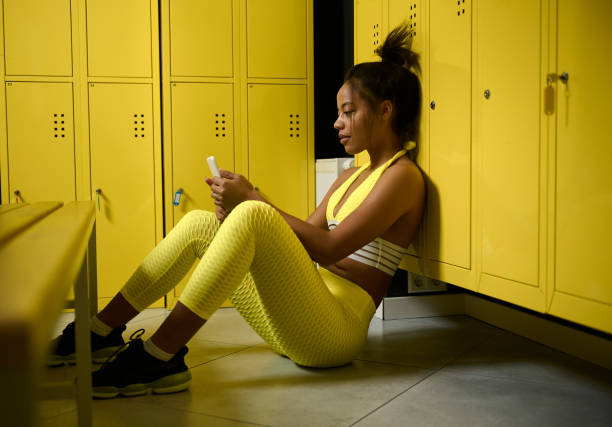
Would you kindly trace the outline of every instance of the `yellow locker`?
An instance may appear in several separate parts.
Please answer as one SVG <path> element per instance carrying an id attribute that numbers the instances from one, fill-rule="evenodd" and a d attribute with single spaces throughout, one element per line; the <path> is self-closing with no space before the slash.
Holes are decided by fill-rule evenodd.
<path id="1" fill-rule="evenodd" d="M 430 2 L 430 49 L 429 78 L 430 98 L 424 102 L 430 110 L 429 159 L 429 175 L 432 185 L 428 190 L 428 221 L 430 254 L 433 259 L 468 269 L 470 268 L 471 234 L 471 79 L 471 15 L 469 5 L 462 3 L 459 7 L 453 2 Z"/>
<path id="2" fill-rule="evenodd" d="M 4 9 L 5 62 L 7 75 L 71 76 L 72 72 L 70 0 L 4 0 Z"/>
<path id="3" fill-rule="evenodd" d="M 357 63 L 379 60 L 381 59 L 373 53 L 377 49 L 384 40 L 385 35 L 383 32 L 383 27 L 382 0 L 356 0 L 354 12 L 355 18 L 355 36 L 354 40 L 355 46 L 355 55 L 354 62 Z"/>
<path id="4" fill-rule="evenodd" d="M 308 166 L 307 127 L 307 89 L 305 85 L 248 84 L 248 130 L 249 152 L 249 173 L 251 181 L 267 199 L 280 208 L 295 216 L 304 219 L 308 216 L 307 177 Z"/>
<path id="5" fill-rule="evenodd" d="M 555 286 L 550 312 L 571 320 L 612 333 L 612 282 L 609 271 L 612 228 L 609 217 L 612 210 L 612 171 L 609 166 L 612 155 L 609 134 L 609 117 L 612 88 L 606 81 L 605 74 L 612 64 L 609 53 L 612 37 L 609 19 L 612 14 L 612 4 L 607 0 L 589 1 L 589 8 L 584 8 L 581 4 L 565 0 L 560 0 L 558 4 L 557 75 L 563 77 L 556 82 L 558 96 L 556 156 L 555 256 Z M 567 80 L 562 74 L 567 72 Z"/>
<path id="6" fill-rule="evenodd" d="M 354 5 L 354 63 L 357 64 L 363 62 L 379 61 L 380 57 L 376 56 L 374 52 L 384 40 L 385 36 L 383 32 L 383 0 L 355 0 Z M 360 166 L 365 164 L 370 161 L 367 151 L 363 151 L 355 156 L 355 165 Z"/>
<path id="7" fill-rule="evenodd" d="M 211 175 L 206 162 L 207 157 L 214 155 L 220 168 L 234 171 L 233 103 L 233 85 L 228 83 L 172 83 L 172 177 L 173 181 L 165 197 L 174 197 L 175 192 L 180 188 L 182 192 L 179 206 L 174 206 L 174 225 L 190 210 L 199 209 L 214 211 L 214 206 L 208 186 L 203 179 Z"/>
<path id="8" fill-rule="evenodd" d="M 524 0 L 517 2 L 500 2 L 492 0 L 478 0 L 475 27 L 477 37 L 475 95 L 477 112 L 474 123 L 478 144 L 479 169 L 478 174 L 479 226 L 482 263 L 479 291 L 537 310 L 543 311 L 545 299 L 540 278 L 540 251 L 543 234 L 541 224 L 542 200 L 540 196 L 542 172 L 545 162 L 541 155 L 544 133 L 542 126 L 543 114 L 539 99 L 544 88 L 542 75 L 543 45 L 541 30 L 543 19 L 541 1 Z"/>
<path id="9" fill-rule="evenodd" d="M 281 78 L 307 78 L 307 0 L 286 1 L 268 0 L 247 0 L 246 4 L 247 26 L 247 59 L 248 77 Z"/>
<path id="10" fill-rule="evenodd" d="M 111 297 L 120 289 L 143 259 L 155 245 L 154 161 L 152 109 L 152 84 L 128 84 L 90 83 L 89 91 L 92 200 L 96 200 L 99 207 L 97 214 L 97 244 L 98 284 L 100 297 Z"/>
<path id="11" fill-rule="evenodd" d="M 74 145 L 73 94 L 71 83 L 6 82 L 6 89 L 8 148 L 9 162 L 8 166 L 10 199 L 12 203 L 16 201 L 15 191 L 19 192 L 19 202 L 56 201 L 69 202 L 75 200 L 75 168 Z"/>
<path id="12" fill-rule="evenodd" d="M 206 76 L 231 77 L 233 73 L 232 36 L 232 0 L 205 2 L 198 0 L 172 0 L 170 4 L 170 34 L 171 76 Z"/>
<path id="13" fill-rule="evenodd" d="M 150 0 L 87 0 L 87 35 L 88 57 L 88 75 L 102 77 L 152 77 L 151 58 L 151 19 Z"/>
<path id="14" fill-rule="evenodd" d="M 423 14 L 422 8 L 420 0 L 389 0 L 388 9 L 388 23 L 389 21 L 388 31 L 390 31 L 402 23 L 406 22 L 412 33 L 412 49 L 417 53 L 421 54 L 423 50 L 422 42 L 424 38 L 421 33 L 424 29 L 422 24 Z M 384 41 L 384 36 L 381 40 Z"/>

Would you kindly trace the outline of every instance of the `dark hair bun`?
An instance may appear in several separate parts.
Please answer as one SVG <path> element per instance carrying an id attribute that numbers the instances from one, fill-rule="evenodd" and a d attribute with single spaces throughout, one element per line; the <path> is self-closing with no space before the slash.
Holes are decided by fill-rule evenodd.
<path id="1" fill-rule="evenodd" d="M 412 42 L 412 30 L 408 29 L 408 24 L 404 22 L 389 33 L 383 44 L 376 49 L 375 53 L 381 57 L 383 63 L 388 63 L 398 65 L 409 69 L 420 70 L 417 54 L 411 50 Z"/>

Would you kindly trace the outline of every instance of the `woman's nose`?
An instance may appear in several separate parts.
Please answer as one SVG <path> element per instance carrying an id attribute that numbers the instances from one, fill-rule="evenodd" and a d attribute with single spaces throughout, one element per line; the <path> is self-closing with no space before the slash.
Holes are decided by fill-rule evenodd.
<path id="1" fill-rule="evenodd" d="M 338 130 L 342 129 L 344 127 L 344 123 L 342 122 L 341 117 L 338 117 L 334 123 L 334 128 Z"/>

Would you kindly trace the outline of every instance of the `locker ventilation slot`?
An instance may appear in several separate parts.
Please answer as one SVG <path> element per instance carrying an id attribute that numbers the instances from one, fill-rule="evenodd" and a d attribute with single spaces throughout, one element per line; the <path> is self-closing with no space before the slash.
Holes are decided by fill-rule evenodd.
<path id="1" fill-rule="evenodd" d="M 53 132 L 54 138 L 59 138 L 57 137 L 65 138 L 65 127 L 66 129 L 64 113 L 54 113 L 53 116 Z"/>
<path id="2" fill-rule="evenodd" d="M 410 39 L 412 40 L 416 36 L 417 16 L 417 12 L 416 10 L 417 6 L 416 2 L 411 2 L 410 5 L 409 25 L 410 33 Z"/>
<path id="3" fill-rule="evenodd" d="M 219 138 L 225 138 L 228 133 L 227 130 L 228 124 L 225 122 L 227 121 L 225 113 L 215 113 L 215 136 Z"/>
<path id="4" fill-rule="evenodd" d="M 135 113 L 134 115 L 133 113 L 134 134 L 134 138 L 144 138 L 145 136 L 145 128 L 144 124 L 145 124 L 144 118 L 145 118 L 144 114 L 140 113 Z"/>
<path id="5" fill-rule="evenodd" d="M 299 137 L 300 135 L 300 115 L 298 114 L 289 114 L 289 136 L 292 137 Z"/>
<path id="6" fill-rule="evenodd" d="M 463 14 L 465 14 L 465 0 L 457 0 L 457 7 L 458 5 L 457 15 L 459 16 Z"/>
<path id="7" fill-rule="evenodd" d="M 379 24 L 374 24 L 373 29 L 373 53 L 375 54 L 376 49 L 379 47 L 380 41 L 380 31 Z"/>

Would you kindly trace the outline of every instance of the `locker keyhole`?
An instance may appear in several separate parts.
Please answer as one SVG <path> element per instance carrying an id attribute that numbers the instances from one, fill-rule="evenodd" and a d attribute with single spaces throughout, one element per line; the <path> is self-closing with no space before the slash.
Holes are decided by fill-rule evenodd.
<path id="1" fill-rule="evenodd" d="M 65 132 L 66 127 L 64 113 L 53 113 L 53 125 L 52 123 L 53 130 L 53 134 L 54 138 L 65 138 L 66 133 Z"/>
<path id="2" fill-rule="evenodd" d="M 215 113 L 215 136 L 219 138 L 226 138 L 227 133 L 228 135 L 227 128 L 228 126 L 227 121 L 226 114 L 224 113 Z"/>
<path id="3" fill-rule="evenodd" d="M 133 116 L 133 124 L 134 138 L 144 138 L 145 136 L 145 115 L 142 113 L 134 113 Z"/>
<path id="4" fill-rule="evenodd" d="M 299 131 L 300 133 L 300 116 L 297 112 L 296 114 L 289 114 L 289 126 L 288 124 L 289 131 L 289 135 L 291 138 L 300 136 Z"/>

